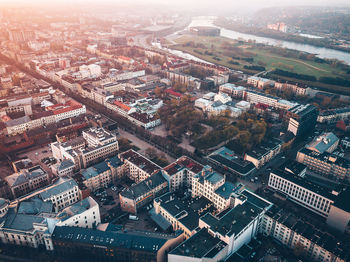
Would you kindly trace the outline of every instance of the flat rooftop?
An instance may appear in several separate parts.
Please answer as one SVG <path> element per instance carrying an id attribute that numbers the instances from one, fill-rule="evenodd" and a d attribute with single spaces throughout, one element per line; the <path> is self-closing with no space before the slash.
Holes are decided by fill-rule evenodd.
<path id="1" fill-rule="evenodd" d="M 193 236 L 182 243 L 168 254 L 190 257 L 197 258 L 213 258 L 223 249 L 228 245 L 218 238 L 216 238 L 209 234 L 206 228 L 203 228 L 195 234 Z"/>

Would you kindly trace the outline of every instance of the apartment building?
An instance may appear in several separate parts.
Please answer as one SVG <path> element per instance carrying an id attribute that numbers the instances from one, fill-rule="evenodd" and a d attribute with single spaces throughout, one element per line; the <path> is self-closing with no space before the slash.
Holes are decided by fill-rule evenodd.
<path id="1" fill-rule="evenodd" d="M 346 260 L 347 251 L 341 240 L 337 237 L 328 232 L 318 229 L 315 225 L 303 220 L 296 215 L 285 211 L 277 207 L 272 207 L 265 215 L 262 220 L 260 231 L 264 236 L 270 236 L 282 244 L 291 249 L 300 249 L 303 254 L 313 261 L 332 262 L 345 262 Z"/>
<path id="2" fill-rule="evenodd" d="M 81 105 L 81 104 L 74 101 L 69 101 L 65 104 L 58 104 L 53 106 L 47 107 L 45 112 L 34 113 L 30 116 L 26 115 L 25 116 L 10 120 L 5 123 L 7 134 L 12 135 L 18 134 L 33 129 L 46 125 L 64 120 L 65 119 L 72 118 L 86 113 L 85 105 Z"/>
<path id="3" fill-rule="evenodd" d="M 77 202 L 63 209 L 57 216 L 60 221 L 56 225 L 57 227 L 66 226 L 71 226 L 83 228 L 94 228 L 101 223 L 100 211 L 98 203 L 90 196 Z"/>
<path id="4" fill-rule="evenodd" d="M 214 211 L 213 204 L 207 199 L 203 197 L 199 197 L 186 201 L 182 201 L 181 198 L 177 197 L 172 193 L 167 193 L 163 195 L 154 199 L 153 204 L 155 211 L 155 213 L 161 215 L 172 227 L 174 231 L 178 230 L 182 230 L 184 232 L 184 236 L 188 238 L 195 234 L 199 224 L 199 220 L 200 216 L 205 214 L 206 212 L 210 212 Z"/>
<path id="5" fill-rule="evenodd" d="M 186 156 L 182 156 L 174 162 L 170 164 L 164 168 L 164 174 L 169 184 L 169 192 L 173 192 L 182 187 L 187 187 L 192 188 L 192 178 L 203 169 L 202 165 L 190 158 Z"/>
<path id="6" fill-rule="evenodd" d="M 268 86 L 270 86 L 274 85 L 275 81 L 269 79 L 253 76 L 247 78 L 247 84 L 251 85 L 257 88 L 262 89 Z"/>
<path id="7" fill-rule="evenodd" d="M 349 222 L 350 224 L 350 207 L 349 203 L 350 195 L 350 189 L 346 189 L 339 193 L 339 194 L 334 202 L 331 206 L 327 219 L 327 224 L 331 227 L 343 233 L 349 233 L 350 231 Z"/>
<path id="8" fill-rule="evenodd" d="M 307 148 L 302 148 L 304 149 L 299 150 L 296 157 L 297 161 L 307 166 L 311 170 L 324 176 L 337 181 L 345 180 L 349 180 L 350 170 L 350 161 L 338 155 L 331 153 L 325 152 L 321 153 L 311 150 Z"/>
<path id="9" fill-rule="evenodd" d="M 270 173 L 268 184 L 269 187 L 281 193 L 286 195 L 289 199 L 319 215 L 327 218 L 330 211 L 331 206 L 334 202 L 338 194 L 338 192 L 328 190 L 328 189 L 320 186 L 299 176 L 279 170 L 275 170 Z"/>
<path id="10" fill-rule="evenodd" d="M 107 158 L 107 159 L 99 163 L 92 166 L 85 170 L 81 173 L 84 185 L 91 191 L 93 192 L 101 188 L 106 188 L 112 183 L 120 179 L 123 173 L 122 170 L 122 163 L 118 157 L 118 156 Z"/>
<path id="11" fill-rule="evenodd" d="M 81 200 L 82 196 L 79 188 L 77 183 L 72 179 L 60 179 L 57 183 L 50 187 L 42 191 L 39 195 L 41 199 L 45 202 L 51 202 L 54 210 L 57 212 Z"/>
<path id="12" fill-rule="evenodd" d="M 161 167 L 156 164 L 135 151 L 131 149 L 127 151 L 119 154 L 120 159 L 123 163 L 123 170 L 128 177 L 137 183 L 144 180 L 152 175 L 157 171 L 161 169 Z"/>
<path id="13" fill-rule="evenodd" d="M 294 82 L 284 81 L 283 82 L 279 80 L 274 83 L 274 87 L 279 90 L 289 90 L 293 92 L 294 94 L 299 95 L 306 95 L 307 86 L 303 86 L 298 83 Z"/>
<path id="14" fill-rule="evenodd" d="M 219 216 L 212 215 L 211 213 L 207 212 L 199 218 L 198 227 L 195 233 L 169 253 L 168 258 L 168 262 L 183 261 L 193 262 L 202 261 L 222 261 L 234 254 L 243 246 L 252 241 L 260 231 L 263 218 L 268 210 L 272 207 L 272 203 L 248 191 L 244 190 L 240 197 L 240 203 L 223 215 Z M 200 248 L 197 247 L 200 242 Z"/>
<path id="15" fill-rule="evenodd" d="M 273 96 L 260 92 L 252 90 L 245 90 L 244 93 L 243 98 L 247 101 L 252 104 L 264 104 L 270 107 L 282 110 L 288 110 L 298 105 L 298 103 L 285 100 L 278 97 Z"/>
<path id="16" fill-rule="evenodd" d="M 4 244 L 9 244 L 25 246 L 36 248 L 43 247 L 47 250 L 53 250 L 53 247 L 51 235 L 53 229 L 66 225 L 72 227 L 93 227 L 99 223 L 100 223 L 100 214 L 98 205 L 95 200 L 89 197 L 66 208 L 58 213 L 52 212 L 53 205 L 50 201 L 44 202 L 40 199 L 36 197 L 20 202 L 15 207 L 9 208 L 7 212 L 3 214 L 2 218 L 3 222 L 0 226 L 0 242 Z"/>
<path id="17" fill-rule="evenodd" d="M 322 110 L 319 114 L 317 118 L 317 122 L 322 123 L 334 123 L 340 120 L 348 120 L 350 117 L 350 108 L 340 108 L 336 109 L 332 109 L 323 111 Z"/>
<path id="18" fill-rule="evenodd" d="M 119 198 L 120 204 L 122 210 L 130 213 L 137 214 L 138 209 L 152 202 L 154 198 L 159 196 L 165 193 L 169 190 L 168 182 L 165 178 L 164 171 L 160 170 L 160 171 L 140 182 L 135 184 L 128 188 L 124 188 L 119 194 Z"/>
<path id="19" fill-rule="evenodd" d="M 104 158 L 116 155 L 119 149 L 118 142 L 116 136 L 102 128 L 91 128 L 82 132 L 83 137 L 77 138 L 64 143 L 56 142 L 51 144 L 53 155 L 56 159 L 61 160 L 71 160 L 75 165 L 75 169 L 79 169 L 86 168 Z"/>
<path id="20" fill-rule="evenodd" d="M 229 83 L 225 83 L 227 84 L 220 85 L 219 90 L 220 92 L 225 93 L 235 98 L 240 99 L 243 97 L 243 93 L 247 89 L 241 86 L 236 86 L 235 84 Z"/>
<path id="21" fill-rule="evenodd" d="M 268 162 L 274 157 L 278 154 L 280 153 L 282 145 L 282 141 L 276 138 L 271 138 L 270 140 L 262 142 L 261 144 L 245 154 L 244 159 L 253 163 L 256 168 L 260 168 Z"/>
<path id="22" fill-rule="evenodd" d="M 49 177 L 48 173 L 43 170 L 41 166 L 38 165 L 27 169 L 23 169 L 18 172 L 4 178 L 8 184 L 14 198 L 20 197 L 33 191 L 49 184 Z"/>
<path id="23" fill-rule="evenodd" d="M 235 205 L 235 199 L 238 194 L 244 189 L 243 185 L 238 183 L 236 185 L 226 181 L 225 177 L 218 173 L 214 172 L 210 166 L 205 166 L 202 171 L 195 175 L 192 179 L 192 198 L 199 197 L 204 197 L 212 202 L 218 213 L 226 209 Z"/>
<path id="24" fill-rule="evenodd" d="M 93 261 L 118 260 L 117 261 L 162 262 L 167 260 L 167 251 L 172 249 L 181 243 L 183 239 L 182 234 L 172 234 L 172 235 L 147 232 L 147 234 L 139 231 L 128 230 L 128 232 L 114 229 L 113 225 L 109 225 L 106 230 L 74 227 L 64 226 L 66 227 L 56 227 L 52 235 L 52 240 L 55 254 L 60 258 L 69 258 L 75 261 L 83 260 L 86 261 L 92 260 Z M 126 249 L 125 243 L 129 244 Z"/>

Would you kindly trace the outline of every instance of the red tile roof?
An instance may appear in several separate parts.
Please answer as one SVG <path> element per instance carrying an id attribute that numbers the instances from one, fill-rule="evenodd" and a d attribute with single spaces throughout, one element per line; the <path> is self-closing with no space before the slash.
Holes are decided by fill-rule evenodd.
<path id="1" fill-rule="evenodd" d="M 164 170 L 171 176 L 175 174 L 181 170 L 181 169 L 186 168 L 195 173 L 199 173 L 203 168 L 203 166 L 197 162 L 190 158 L 186 156 L 183 156 L 177 160 L 173 163 L 165 167 Z"/>
<path id="2" fill-rule="evenodd" d="M 128 111 L 132 108 L 119 101 L 114 101 L 114 104 L 123 110 L 128 112 Z"/>
<path id="3" fill-rule="evenodd" d="M 181 94 L 177 92 L 172 89 L 167 89 L 164 91 L 170 95 L 171 95 L 178 97 L 182 97 L 182 94 Z"/>

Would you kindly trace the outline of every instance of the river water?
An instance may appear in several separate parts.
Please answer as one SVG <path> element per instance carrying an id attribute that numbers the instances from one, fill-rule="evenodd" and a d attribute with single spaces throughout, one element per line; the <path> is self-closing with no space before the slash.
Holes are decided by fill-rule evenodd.
<path id="1" fill-rule="evenodd" d="M 311 45 L 279 40 L 271 38 L 265 37 L 256 36 L 256 35 L 240 33 L 232 30 L 225 29 L 220 27 L 221 31 L 221 36 L 232 39 L 253 40 L 258 43 L 263 43 L 271 45 L 305 52 L 309 53 L 314 54 L 321 58 L 332 59 L 337 59 L 346 63 L 350 65 L 350 53 L 340 51 L 328 48 L 324 48 Z M 189 27 L 194 26 L 213 26 L 218 27 L 213 24 L 216 17 L 194 17 Z"/>

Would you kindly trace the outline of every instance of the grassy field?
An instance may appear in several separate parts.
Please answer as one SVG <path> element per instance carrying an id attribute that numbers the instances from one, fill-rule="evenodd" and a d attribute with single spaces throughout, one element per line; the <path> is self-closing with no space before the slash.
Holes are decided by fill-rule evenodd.
<path id="1" fill-rule="evenodd" d="M 245 65 L 262 65 L 268 70 L 276 68 L 300 74 L 312 75 L 317 78 L 325 76 L 344 76 L 345 72 L 328 64 L 319 63 L 312 61 L 306 61 L 294 58 L 289 58 L 264 50 L 258 49 L 252 44 L 248 44 L 240 45 L 237 41 L 220 37 L 182 36 L 175 40 L 177 44 L 172 46 L 172 48 L 187 52 L 207 61 L 223 65 L 236 70 L 243 70 Z M 231 57 L 250 57 L 255 60 L 251 63 L 247 62 L 241 59 L 236 59 Z M 236 51 L 229 51 L 223 47 L 225 45 L 231 45 L 236 47 Z M 195 46 L 183 46 L 187 43 L 192 41 Z M 233 61 L 239 63 L 239 66 L 228 62 Z"/>

